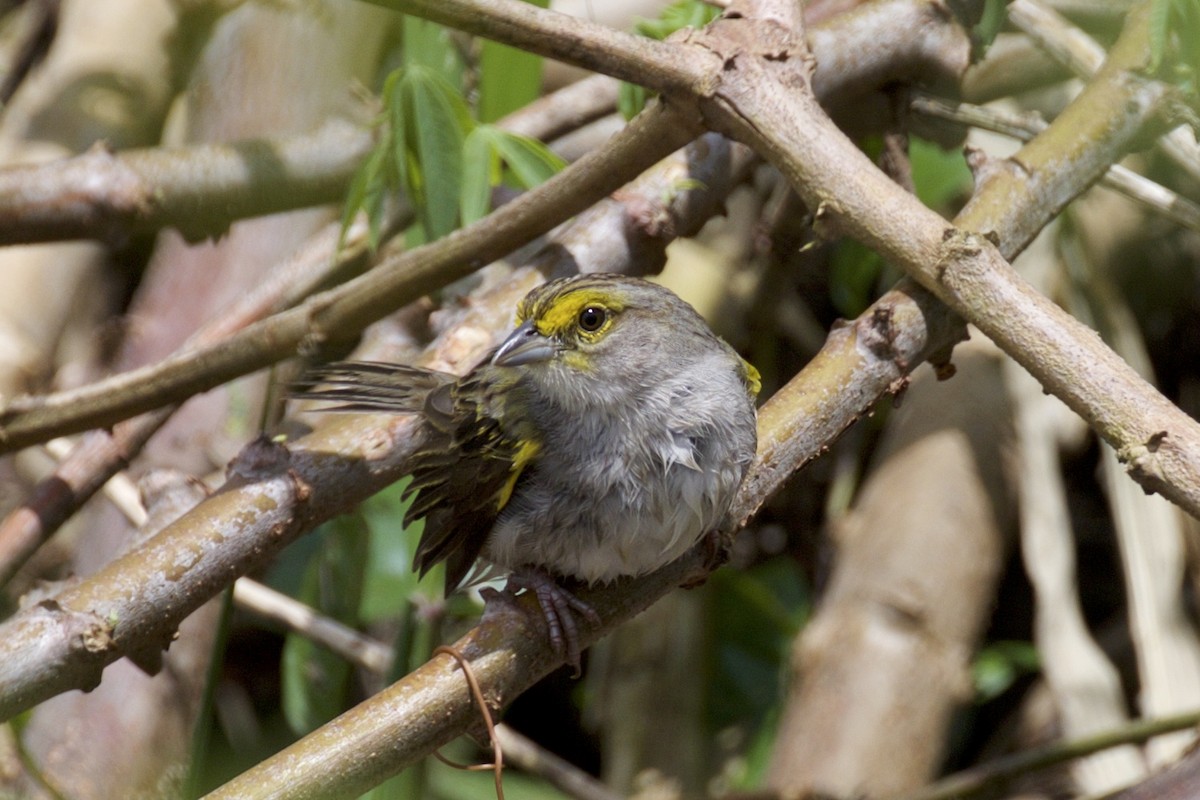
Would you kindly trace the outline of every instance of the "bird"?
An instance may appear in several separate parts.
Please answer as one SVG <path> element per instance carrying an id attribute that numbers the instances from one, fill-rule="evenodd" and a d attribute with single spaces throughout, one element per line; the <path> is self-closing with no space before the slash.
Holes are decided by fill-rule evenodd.
<path id="1" fill-rule="evenodd" d="M 425 527 L 414 556 L 414 569 L 422 576 L 438 562 L 446 565 L 445 591 L 448 596 L 472 576 L 508 573 L 507 595 L 532 591 L 544 616 L 552 648 L 579 673 L 581 652 L 576 614 L 598 624 L 596 612 L 563 584 L 568 580 L 591 586 L 649 573 L 673 561 L 722 524 L 755 455 L 758 371 L 712 331 L 695 309 L 669 289 L 647 280 L 616 274 L 590 273 L 552 280 L 533 289 L 517 304 L 515 328 L 487 358 L 464 376 L 409 365 L 364 361 L 335 362 L 313 368 L 290 388 L 293 397 L 337 403 L 331 411 L 417 414 L 426 430 L 412 458 L 405 525 L 424 517 Z"/>

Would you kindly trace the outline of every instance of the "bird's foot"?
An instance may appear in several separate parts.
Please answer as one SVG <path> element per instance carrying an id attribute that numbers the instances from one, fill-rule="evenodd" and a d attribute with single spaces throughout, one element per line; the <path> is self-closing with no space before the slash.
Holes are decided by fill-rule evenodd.
<path id="1" fill-rule="evenodd" d="M 574 614 L 578 614 L 593 625 L 599 625 L 602 621 L 592 606 L 576 597 L 573 593 L 559 584 L 552 576 L 541 570 L 525 568 L 511 574 L 503 591 L 485 590 L 481 593 L 489 604 L 494 600 L 510 604 L 521 590 L 531 592 L 537 600 L 547 625 L 549 641 L 555 652 L 573 667 L 575 678 L 581 674 L 581 650 L 579 640 L 579 627 Z"/>

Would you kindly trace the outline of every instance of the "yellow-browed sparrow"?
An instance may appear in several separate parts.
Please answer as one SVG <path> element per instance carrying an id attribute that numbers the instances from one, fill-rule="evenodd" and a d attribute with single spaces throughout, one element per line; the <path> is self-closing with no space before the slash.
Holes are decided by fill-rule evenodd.
<path id="1" fill-rule="evenodd" d="M 460 586 L 478 558 L 511 573 L 509 590 L 533 590 L 546 617 L 553 647 L 579 669 L 580 650 L 573 610 L 593 620 L 596 614 L 557 581 L 572 577 L 589 584 L 647 573 L 676 559 L 723 520 L 755 452 L 757 371 L 711 331 L 694 309 L 669 290 L 643 280 L 617 275 L 591 274 L 552 281 L 530 292 L 517 307 L 517 326 L 490 358 L 464 377 L 405 365 L 368 362 L 338 362 L 312 370 L 296 388 L 295 396 L 341 402 L 334 410 L 421 414 L 428 428 L 423 448 L 413 455 L 411 490 L 419 492 L 405 519 L 427 518 L 413 566 L 423 574 L 438 562 L 446 562 L 446 593 Z"/>

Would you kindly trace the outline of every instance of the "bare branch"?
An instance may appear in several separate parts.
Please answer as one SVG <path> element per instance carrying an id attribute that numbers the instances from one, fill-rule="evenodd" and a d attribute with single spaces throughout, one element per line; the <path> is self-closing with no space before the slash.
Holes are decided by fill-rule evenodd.
<path id="1" fill-rule="evenodd" d="M 173 226 L 191 241 L 221 234 L 236 219 L 332 202 L 341 199 L 355 169 L 371 148 L 372 134 L 366 129 L 343 120 L 330 120 L 312 133 L 271 141 L 260 140 L 163 149 L 131 150 L 116 154 L 100 146 L 66 160 L 0 169 L 0 245 L 94 238 L 121 245 L 133 235 Z"/>
<path id="2" fill-rule="evenodd" d="M 423 18 L 569 64 L 642 85 L 665 94 L 681 93 L 688 95 L 703 90 L 697 79 L 703 72 L 695 61 L 705 57 L 699 53 L 683 53 L 671 45 L 515 0 L 367 0 L 374 4 Z"/>
<path id="3" fill-rule="evenodd" d="M 718 20 L 701 35 L 711 48 L 740 67 L 723 71 L 720 87 L 703 107 L 711 125 L 747 143 L 778 166 L 818 215 L 818 222 L 852 235 L 913 276 L 950 307 L 974 323 L 1110 442 L 1144 489 L 1159 492 L 1195 515 L 1200 515 L 1200 426 L 1142 379 L 1087 328 L 1030 287 L 1003 258 L 1020 251 L 1047 220 L 1107 169 L 1167 103 L 1168 88 L 1139 76 L 1138 70 L 1148 62 L 1147 3 L 1129 15 L 1125 30 L 1097 78 L 1042 135 L 983 177 L 978 193 L 952 226 L 888 180 L 822 112 L 808 88 L 803 44 L 771 28 L 757 28 L 750 20 Z M 1012 191 L 998 196 L 1000 186 Z"/>

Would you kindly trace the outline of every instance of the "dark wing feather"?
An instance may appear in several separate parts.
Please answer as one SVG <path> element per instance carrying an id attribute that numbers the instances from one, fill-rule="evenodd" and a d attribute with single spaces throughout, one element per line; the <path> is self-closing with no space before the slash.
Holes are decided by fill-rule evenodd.
<path id="1" fill-rule="evenodd" d="M 482 550 L 496 518 L 508 498 L 508 492 L 531 452 L 528 441 L 523 444 L 511 431 L 521 429 L 513 424 L 502 426 L 489 412 L 499 400 L 494 392 L 490 373 L 486 368 L 464 378 L 459 383 L 430 393 L 425 413 L 432 430 L 427 447 L 414 456 L 413 482 L 410 488 L 418 493 L 405 521 L 426 516 L 426 527 L 413 561 L 421 575 L 438 562 L 447 562 L 446 589 L 448 593 L 461 584 Z"/>
<path id="2" fill-rule="evenodd" d="M 414 557 L 414 567 L 422 576 L 439 561 L 447 564 L 446 594 L 460 585 L 479 555 L 521 469 L 536 452 L 533 430 L 514 419 L 502 427 L 491 412 L 505 401 L 495 385 L 496 377 L 486 366 L 461 379 L 450 374 L 404 365 L 360 361 L 332 363 L 312 370 L 290 388 L 290 397 L 339 403 L 328 411 L 420 413 L 427 423 L 423 447 L 411 457 L 413 479 L 407 492 L 417 494 L 405 516 L 405 525 L 424 517 L 427 523 Z M 520 431 L 525 443 L 512 431 Z"/>
<path id="3" fill-rule="evenodd" d="M 334 402 L 340 404 L 320 410 L 328 411 L 411 413 L 423 413 L 427 398 L 437 388 L 456 381 L 458 377 L 451 374 L 407 365 L 365 361 L 332 362 L 312 369 L 289 387 L 289 398 Z"/>

